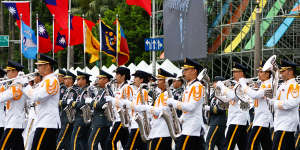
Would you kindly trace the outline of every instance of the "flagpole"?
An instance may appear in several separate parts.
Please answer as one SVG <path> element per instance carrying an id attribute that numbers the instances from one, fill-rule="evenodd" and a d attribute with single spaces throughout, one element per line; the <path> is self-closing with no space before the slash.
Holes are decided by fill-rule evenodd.
<path id="1" fill-rule="evenodd" d="M 30 10 L 30 27 L 32 30 L 32 0 L 29 0 Z M 30 64 L 30 72 L 33 72 L 33 59 L 31 59 L 29 60 Z"/>
<path id="2" fill-rule="evenodd" d="M 53 19 L 52 20 L 53 26 L 53 30 L 52 35 L 53 33 L 52 40 L 52 48 L 53 46 L 52 51 L 52 57 L 54 60 L 54 54 L 55 48 L 54 50 L 55 46 L 55 37 L 54 39 L 55 33 L 55 27 L 54 22 L 55 24 L 55 16 L 56 15 L 52 14 Z"/>
<path id="3" fill-rule="evenodd" d="M 155 0 L 152 0 L 152 38 L 155 38 Z M 152 62 L 153 76 L 155 76 L 156 72 L 156 53 L 153 49 L 152 54 Z"/>
<path id="4" fill-rule="evenodd" d="M 38 14 L 36 14 L 36 22 L 37 34 L 36 32 L 37 36 L 36 34 L 37 40 L 37 57 L 39 53 L 39 23 L 38 18 L 39 20 Z"/>
<path id="5" fill-rule="evenodd" d="M 102 68 L 102 26 L 101 15 L 99 12 L 99 29 L 100 43 L 99 50 L 100 48 L 99 53 L 99 58 L 100 56 L 99 60 L 100 58 L 99 63 L 99 67 L 100 65 L 99 70 Z"/>
<path id="6" fill-rule="evenodd" d="M 118 14 L 116 14 L 116 21 L 117 27 L 116 28 L 117 40 L 116 44 L 117 42 L 116 49 L 116 62 L 117 68 L 119 66 L 118 63 L 118 50 L 119 44 L 118 43 L 120 42 L 119 39 L 118 29 L 119 27 Z"/>
<path id="7" fill-rule="evenodd" d="M 20 32 L 21 30 L 20 35 L 20 49 L 21 47 L 20 51 L 21 57 L 20 55 L 21 59 L 21 65 L 23 65 L 22 51 L 23 46 L 22 45 L 23 41 L 22 43 L 23 37 L 22 24 L 22 14 L 20 14 Z"/>
<path id="8" fill-rule="evenodd" d="M 68 39 L 67 54 L 67 69 L 70 69 L 70 29 L 71 19 L 70 21 L 71 17 L 70 19 L 71 9 L 71 0 L 69 0 L 69 4 L 68 15 Z"/>
<path id="9" fill-rule="evenodd" d="M 84 72 L 86 72 L 86 53 L 85 55 L 86 49 L 86 39 L 85 34 L 86 30 L 85 27 L 84 14 L 82 15 L 83 21 L 81 22 L 83 22 L 82 26 L 83 24 L 83 35 L 84 49 Z"/>

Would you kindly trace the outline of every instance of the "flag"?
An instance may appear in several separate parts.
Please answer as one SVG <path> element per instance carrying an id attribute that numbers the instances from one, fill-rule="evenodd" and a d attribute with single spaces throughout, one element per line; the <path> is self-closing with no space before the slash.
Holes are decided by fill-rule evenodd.
<path id="1" fill-rule="evenodd" d="M 18 26 L 20 29 L 20 18 L 26 25 L 30 26 L 30 2 L 28 1 L 4 1 L 6 2 L 2 2 L 8 9 L 8 10 L 11 14 L 16 20 Z M 22 14 L 22 18 L 21 19 L 21 14 Z"/>
<path id="2" fill-rule="evenodd" d="M 37 40 L 35 34 L 35 32 L 28 26 L 22 21 L 21 22 L 21 26 L 22 24 L 21 30 L 22 34 L 21 38 L 22 36 L 22 53 L 24 56 L 25 57 L 29 59 L 34 59 L 36 58 L 37 50 Z"/>
<path id="3" fill-rule="evenodd" d="M 134 5 L 139 6 L 145 9 L 150 16 L 152 15 L 151 4 L 151 0 L 126 0 L 126 3 L 129 5 Z"/>
<path id="4" fill-rule="evenodd" d="M 39 21 L 38 22 L 38 32 L 39 38 L 38 36 L 39 40 L 38 38 L 39 44 L 38 43 L 39 47 L 39 52 L 42 53 L 47 53 L 52 50 L 52 43 L 49 35 L 48 32 L 47 32 L 45 27 L 44 24 Z"/>
<path id="5" fill-rule="evenodd" d="M 57 20 L 59 26 L 63 29 L 67 29 L 68 27 L 68 0 L 44 0 L 45 3 L 51 14 L 55 15 L 55 19 Z"/>
<path id="6" fill-rule="evenodd" d="M 118 61 L 118 66 L 123 65 L 127 63 L 129 59 L 129 50 L 126 37 L 125 36 L 124 32 L 118 20 L 118 19 L 116 20 L 117 26 L 117 38 L 118 36 L 117 45 Z"/>
<path id="7" fill-rule="evenodd" d="M 98 40 L 94 37 L 91 31 L 88 27 L 86 23 L 84 24 L 85 26 L 85 33 L 84 31 L 85 35 L 85 52 L 89 54 L 91 54 L 91 59 L 90 57 L 89 63 L 92 63 L 98 60 L 99 60 L 99 50 L 100 44 Z"/>
<path id="8" fill-rule="evenodd" d="M 110 26 L 106 25 L 102 20 L 100 21 L 101 25 L 101 38 L 102 36 L 101 51 L 102 51 L 107 55 L 111 57 L 114 57 L 115 59 L 116 53 L 116 35 L 115 33 Z"/>
<path id="9" fill-rule="evenodd" d="M 55 39 L 54 43 L 55 47 L 54 45 L 54 51 L 55 53 L 61 50 L 62 50 L 67 47 L 68 33 L 68 29 L 61 29 L 55 19 L 54 30 L 54 41 Z"/>
<path id="10" fill-rule="evenodd" d="M 71 36 L 70 45 L 75 45 L 82 44 L 83 42 L 83 18 L 78 16 L 71 16 L 70 19 L 71 17 L 70 36 Z M 86 24 L 89 29 L 89 30 L 93 30 L 92 29 L 95 24 L 91 21 L 84 19 L 84 20 Z"/>

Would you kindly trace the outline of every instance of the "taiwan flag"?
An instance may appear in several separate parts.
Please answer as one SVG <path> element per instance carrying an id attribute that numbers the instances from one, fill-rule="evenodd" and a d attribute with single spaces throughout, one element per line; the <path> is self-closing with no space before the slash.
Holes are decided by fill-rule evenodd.
<path id="1" fill-rule="evenodd" d="M 67 29 L 68 27 L 68 0 L 44 0 L 45 3 L 51 14 L 55 15 L 55 19 L 57 20 L 59 26 L 63 29 Z"/>
<path id="2" fill-rule="evenodd" d="M 38 32 L 39 38 L 38 36 L 39 46 L 39 52 L 42 53 L 47 53 L 52 50 L 52 43 L 49 35 L 48 32 L 47 32 L 45 27 L 44 24 L 39 21 L 38 22 Z"/>
<path id="3" fill-rule="evenodd" d="M 61 50 L 62 50 L 67 47 L 68 41 L 67 42 L 68 38 L 68 29 L 63 29 L 59 26 L 57 22 L 55 20 L 54 31 L 54 44 L 55 42 L 54 51 L 55 53 Z"/>
<path id="4" fill-rule="evenodd" d="M 10 13 L 16 20 L 18 26 L 20 29 L 20 20 L 21 20 L 28 26 L 30 26 L 30 2 L 28 1 L 3 1 L 5 2 L 1 2 L 8 8 L 8 10 Z M 22 13 L 22 18 L 21 16 Z"/>
<path id="5" fill-rule="evenodd" d="M 83 43 L 83 18 L 78 16 L 71 16 L 70 36 L 71 36 L 70 44 L 71 46 L 78 45 Z M 91 21 L 84 19 L 85 24 L 86 24 L 90 31 L 91 29 L 92 31 L 93 26 L 96 26 L 94 25 L 96 24 Z"/>

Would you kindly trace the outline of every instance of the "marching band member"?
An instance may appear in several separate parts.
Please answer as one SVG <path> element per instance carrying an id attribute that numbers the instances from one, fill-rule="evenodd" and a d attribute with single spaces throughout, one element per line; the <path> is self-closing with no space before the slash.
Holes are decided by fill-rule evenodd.
<path id="1" fill-rule="evenodd" d="M 11 86 L 6 89 L 5 91 L 0 94 L 0 103 L 6 103 L 5 124 L 5 128 L 4 133 L 1 139 L 0 144 L 1 149 L 24 149 L 24 144 L 23 140 L 22 133 L 24 129 L 25 114 L 24 109 L 26 98 L 25 94 L 23 94 L 22 89 L 23 83 L 24 85 L 25 79 L 17 75 L 22 71 L 24 67 L 18 63 L 9 60 L 6 68 L 7 76 L 9 79 L 16 78 L 16 80 L 12 81 Z"/>
<path id="2" fill-rule="evenodd" d="M 30 150 L 32 145 L 33 137 L 34 137 L 35 129 L 36 116 L 37 112 L 36 110 L 37 104 L 32 102 L 33 101 L 29 98 L 27 98 L 25 112 L 27 109 L 27 124 L 25 129 L 23 132 L 23 138 L 25 143 L 24 144 L 25 150 Z M 42 75 L 41 77 L 39 73 L 35 73 L 34 76 L 35 77 L 31 79 L 33 82 L 33 84 L 28 84 L 23 91 L 25 94 L 28 93 L 32 92 L 38 85 L 42 80 Z M 26 94 L 29 95 L 31 94 Z"/>
<path id="3" fill-rule="evenodd" d="M 64 76 L 66 75 L 66 71 L 65 71 L 61 69 L 59 69 L 58 76 L 57 74 L 60 85 L 60 99 L 61 101 L 64 94 L 64 92 L 65 92 L 67 88 L 64 84 Z M 60 109 L 60 112 L 64 111 Z"/>
<path id="4" fill-rule="evenodd" d="M 64 86 L 66 86 L 67 89 L 64 91 L 62 91 L 64 89 L 61 89 L 61 93 L 62 95 L 60 96 L 59 105 L 60 111 L 61 127 L 60 131 L 58 135 L 57 141 L 57 145 L 56 150 L 60 150 L 63 149 L 67 150 L 71 150 L 71 136 L 73 128 L 73 126 L 72 121 L 69 121 L 65 110 L 66 109 L 71 101 L 76 100 L 76 99 L 78 95 L 77 90 L 78 92 L 79 88 L 76 84 L 75 86 L 74 83 L 76 79 L 76 75 L 75 75 L 71 72 L 68 70 L 67 69 L 66 73 L 63 78 L 63 82 Z"/>
<path id="5" fill-rule="evenodd" d="M 297 126 L 299 123 L 299 118 L 298 111 L 300 102 L 299 91 L 299 85 L 295 79 L 295 71 L 298 64 L 285 60 L 281 60 L 281 65 L 280 72 L 281 76 L 284 81 L 277 90 L 276 97 L 270 101 L 274 106 L 274 130 L 275 134 L 273 140 L 273 145 L 272 149 L 274 150 L 276 149 L 291 150 L 295 149 L 295 142 L 294 135 L 297 130 Z"/>
<path id="6" fill-rule="evenodd" d="M 89 135 L 87 134 L 89 130 L 89 126 L 88 125 L 84 123 L 81 109 L 80 109 L 84 104 L 85 106 L 85 98 L 87 98 L 87 88 L 89 84 L 89 77 L 92 75 L 79 71 L 77 71 L 77 83 L 80 88 L 78 93 L 78 97 L 70 103 L 72 106 L 72 108 L 76 110 L 74 123 L 73 125 L 73 129 L 71 137 L 71 148 L 72 150 L 79 149 L 84 149 L 88 147 L 88 143 L 87 138 L 88 140 Z"/>
<path id="7" fill-rule="evenodd" d="M 95 99 L 86 99 L 86 103 L 89 103 L 92 108 L 93 106 L 93 117 L 91 123 L 91 127 L 92 129 L 89 136 L 88 140 L 89 150 L 98 150 L 98 143 L 100 143 L 101 147 L 102 150 L 104 150 L 108 149 L 106 146 L 107 137 L 109 136 L 111 123 L 107 118 L 105 114 L 105 108 L 103 108 L 104 104 L 106 104 L 106 102 L 104 98 L 104 94 L 106 93 L 105 89 L 105 85 L 113 78 L 113 76 L 106 72 L 100 69 L 100 73 L 97 77 L 97 79 L 98 85 L 100 89 L 98 92 L 98 94 Z"/>
<path id="8" fill-rule="evenodd" d="M 166 102 L 168 98 L 168 93 L 166 90 L 166 84 L 168 84 L 166 79 L 169 77 L 175 77 L 170 73 L 160 68 L 158 71 L 157 79 L 158 83 L 158 88 L 160 88 L 162 92 L 160 93 L 155 101 L 153 106 L 150 110 L 150 112 L 153 116 L 153 118 L 151 121 L 151 128 L 150 132 L 149 137 L 151 140 L 149 144 L 149 150 L 159 150 L 157 149 L 166 150 L 171 150 L 172 148 L 172 139 L 169 132 L 167 124 L 164 118 L 158 116 L 163 112 L 161 111 L 163 111 L 167 112 L 171 117 L 171 114 L 169 108 L 166 103 Z"/>
<path id="9" fill-rule="evenodd" d="M 209 121 L 208 119 L 209 126 L 209 130 L 206 139 L 206 145 L 205 149 L 208 150 L 212 150 L 217 146 L 219 150 L 221 150 L 225 148 L 225 133 L 227 117 L 226 114 L 226 110 L 224 110 L 220 109 L 218 105 L 221 102 L 215 97 L 215 93 L 214 92 L 211 96 L 210 101 L 210 105 L 205 105 L 205 110 L 209 111 Z M 224 78 L 220 76 L 216 76 L 213 83 L 215 85 L 218 81 L 222 81 L 226 80 Z"/>
<path id="10" fill-rule="evenodd" d="M 167 103 L 169 105 L 173 105 L 173 107 L 183 111 L 181 118 L 182 122 L 182 132 L 181 136 L 177 139 L 176 144 L 176 150 L 181 150 L 179 149 L 186 150 L 184 149 L 191 150 L 201 149 L 204 142 L 200 135 L 201 129 L 203 123 L 202 112 L 203 97 L 205 92 L 203 86 L 197 78 L 198 74 L 199 74 L 202 67 L 200 64 L 190 59 L 186 58 L 184 61 L 183 72 L 184 77 L 187 82 L 186 89 L 183 95 L 182 101 L 178 101 L 173 99 L 168 98 Z"/>
<path id="11" fill-rule="evenodd" d="M 38 106 L 39 110 L 37 114 L 35 127 L 36 127 L 32 146 L 32 150 L 41 149 L 55 149 L 57 134 L 61 125 L 59 114 L 58 104 L 59 100 L 59 82 L 56 76 L 53 72 L 53 68 L 58 63 L 50 57 L 40 53 L 38 60 L 35 64 L 36 64 L 40 74 L 43 78 L 43 79 L 37 88 L 32 92 L 31 99 L 35 102 L 39 102 Z"/>
<path id="12" fill-rule="evenodd" d="M 132 101 L 126 100 L 122 100 L 122 107 L 124 104 L 127 108 L 131 108 L 131 111 L 130 111 L 132 118 L 136 116 L 137 114 L 138 113 L 145 112 L 147 108 L 148 96 L 148 92 L 142 87 L 143 83 L 147 84 L 150 76 L 151 75 L 141 70 L 137 70 L 133 75 L 135 77 L 134 80 L 133 96 Z M 129 150 L 136 149 L 143 150 L 147 148 L 147 145 L 143 142 L 140 134 L 140 130 L 138 124 L 135 120 L 131 121 L 130 133 L 125 147 L 124 148 L 125 150 Z M 141 104 L 145 102 L 145 105 Z M 150 119 L 148 118 L 143 118 L 146 119 Z M 142 93 L 140 91 L 141 89 Z M 144 102 L 141 101 L 144 100 Z"/>
<path id="13" fill-rule="evenodd" d="M 5 119 L 5 114 L 4 105 L 5 105 L 4 103 L 0 103 L 0 137 L 2 137 L 4 132 L 4 128 L 5 122 L 4 123 Z M 6 71 L 1 68 L 0 69 L 0 78 L 4 78 L 6 74 Z M 5 83 L 1 85 L 0 86 L 0 93 L 4 91 L 5 91 Z"/>
<path id="14" fill-rule="evenodd" d="M 248 111 L 245 111 L 240 108 L 240 102 L 236 96 L 234 90 L 229 88 L 225 86 L 223 82 L 219 81 L 218 81 L 216 85 L 216 86 L 221 88 L 221 92 L 223 96 L 224 95 L 229 99 L 230 99 L 229 103 L 228 114 L 227 123 L 228 129 L 226 134 L 225 141 L 226 149 L 229 150 L 233 150 L 237 144 L 239 149 L 244 149 L 247 144 L 247 131 L 246 133 L 247 127 L 247 122 L 249 118 L 249 114 Z M 232 70 L 233 74 L 234 82 L 238 82 L 240 78 L 245 78 L 245 73 L 247 70 L 247 68 L 239 63 L 235 63 Z"/>
<path id="15" fill-rule="evenodd" d="M 126 82 L 130 80 L 130 71 L 128 68 L 124 67 L 118 67 L 116 70 L 116 75 L 115 80 L 116 78 L 117 85 L 115 93 L 115 98 L 113 103 L 115 104 L 114 111 L 116 112 L 121 111 L 118 109 L 123 109 L 122 107 L 120 108 L 120 105 L 124 99 L 131 101 L 131 99 L 133 95 L 133 88 Z M 122 147 L 125 147 L 126 144 L 128 139 L 129 133 L 128 128 L 124 126 L 121 122 L 120 116 L 116 113 L 115 112 L 116 118 L 116 119 L 113 126 L 110 135 L 109 133 L 107 149 L 117 150 L 117 142 L 121 140 Z"/>
<path id="16" fill-rule="evenodd" d="M 247 84 L 247 82 L 245 78 L 241 78 L 239 81 L 245 94 L 246 94 L 251 97 L 254 101 L 254 116 L 252 128 L 249 135 L 248 140 L 248 144 L 247 149 L 251 150 L 255 149 L 256 150 L 261 145 L 264 150 L 266 150 L 271 149 L 270 145 L 272 145 L 270 129 L 271 126 L 273 126 L 273 119 L 272 114 L 269 109 L 268 102 L 265 97 L 264 94 L 264 90 L 267 88 L 271 88 L 272 84 L 272 80 L 270 79 L 271 75 L 271 71 L 262 71 L 262 67 L 264 66 L 264 62 L 261 62 L 260 67 L 256 70 L 260 71 L 258 73 L 258 77 L 261 82 L 262 82 L 260 86 L 258 91 L 254 90 L 250 87 Z"/>

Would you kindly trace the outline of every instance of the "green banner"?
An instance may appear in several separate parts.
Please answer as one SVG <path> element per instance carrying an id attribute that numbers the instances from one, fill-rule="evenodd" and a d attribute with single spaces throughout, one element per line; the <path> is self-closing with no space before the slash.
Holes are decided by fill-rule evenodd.
<path id="1" fill-rule="evenodd" d="M 7 35 L 0 35 L 0 47 L 9 47 L 9 36 Z"/>

